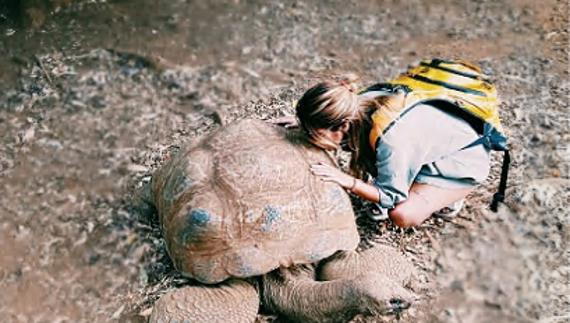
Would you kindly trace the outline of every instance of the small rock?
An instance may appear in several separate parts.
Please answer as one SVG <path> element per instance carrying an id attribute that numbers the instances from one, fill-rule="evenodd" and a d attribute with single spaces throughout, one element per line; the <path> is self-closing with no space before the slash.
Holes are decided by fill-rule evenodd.
<path id="1" fill-rule="evenodd" d="M 146 317 L 150 316 L 152 312 L 152 307 L 151 307 L 144 309 L 138 313 L 139 316 Z"/>
<path id="2" fill-rule="evenodd" d="M 120 317 L 125 308 L 125 305 L 123 305 L 116 310 L 118 311 L 115 311 L 115 312 L 111 317 L 112 320 L 118 320 Z"/>
<path id="3" fill-rule="evenodd" d="M 32 126 L 30 127 L 19 134 L 20 142 L 21 144 L 25 144 L 29 142 L 34 138 L 35 134 L 35 126 Z"/>
<path id="4" fill-rule="evenodd" d="M 44 147 L 56 150 L 59 150 L 63 148 L 63 146 L 61 142 L 57 140 L 53 139 L 41 138 L 38 142 L 39 145 Z"/>
<path id="5" fill-rule="evenodd" d="M 127 166 L 127 170 L 134 173 L 143 172 L 147 172 L 148 170 L 148 168 L 146 166 L 134 164 L 130 164 Z"/>

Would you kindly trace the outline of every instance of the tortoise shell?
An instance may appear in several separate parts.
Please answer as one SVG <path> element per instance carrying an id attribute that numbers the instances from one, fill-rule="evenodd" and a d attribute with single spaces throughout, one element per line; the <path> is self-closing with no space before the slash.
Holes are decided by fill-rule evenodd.
<path id="1" fill-rule="evenodd" d="M 339 250 L 352 250 L 356 248 L 359 240 L 353 212 L 349 197 L 341 187 L 334 183 L 324 182 L 310 173 L 309 166 L 320 161 L 333 166 L 335 162 L 326 152 L 307 143 L 302 134 L 256 120 L 243 120 L 221 128 L 177 155 L 153 176 L 152 185 L 153 193 L 168 251 L 177 269 L 184 275 L 204 283 L 217 283 L 232 277 L 243 278 L 265 274 L 280 266 L 316 262 L 331 255 Z"/>

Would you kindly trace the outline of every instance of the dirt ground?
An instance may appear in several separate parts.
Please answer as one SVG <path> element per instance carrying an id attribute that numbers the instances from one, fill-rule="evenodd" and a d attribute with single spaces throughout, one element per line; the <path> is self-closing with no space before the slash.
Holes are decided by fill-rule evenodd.
<path id="1" fill-rule="evenodd" d="M 292 105 L 306 87 L 330 73 L 357 72 L 365 84 L 388 79 L 424 57 L 462 58 L 480 63 L 497 85 L 502 99 L 501 116 L 510 139 L 513 161 L 506 205 L 495 214 L 486 209 L 498 182 L 500 155 L 494 156 L 494 168 L 488 180 L 469 197 L 465 210 L 454 220 L 431 219 L 414 230 L 399 230 L 389 222 L 376 223 L 366 219 L 361 203 L 355 202 L 364 246 L 378 243 L 394 245 L 414 262 L 426 284 L 417 303 L 400 316 L 356 318 L 356 322 L 570 322 L 569 256 L 570 148 L 568 50 L 568 1 L 497 0 L 387 1 L 289 1 L 269 3 L 261 1 L 223 1 L 81 0 L 54 12 L 40 28 L 24 28 L 13 13 L 0 3 L 0 288 L 0 317 L 3 322 L 145 322 L 156 299 L 166 291 L 187 282 L 173 270 L 162 241 L 155 213 L 137 199 L 137 192 L 166 158 L 185 144 L 225 122 L 247 117 L 266 119 L 294 111 Z M 259 322 L 280 320 L 269 312 L 259 316 Z"/>

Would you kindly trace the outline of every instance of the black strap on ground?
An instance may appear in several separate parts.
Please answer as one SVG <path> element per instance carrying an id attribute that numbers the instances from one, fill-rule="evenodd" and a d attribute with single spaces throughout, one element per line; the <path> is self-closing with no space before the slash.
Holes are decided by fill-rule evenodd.
<path id="1" fill-rule="evenodd" d="M 509 150 L 505 150 L 504 152 L 502 168 L 499 186 L 498 191 L 494 194 L 493 199 L 490 206 L 491 211 L 497 212 L 498 208 L 498 204 L 504 202 L 506 188 L 510 162 L 511 161 L 510 156 Z"/>

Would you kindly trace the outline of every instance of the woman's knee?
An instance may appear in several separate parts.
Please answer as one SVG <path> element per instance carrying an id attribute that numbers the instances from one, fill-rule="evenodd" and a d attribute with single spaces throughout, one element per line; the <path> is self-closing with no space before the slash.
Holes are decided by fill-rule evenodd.
<path id="1" fill-rule="evenodd" d="M 412 227 L 420 225 L 423 222 L 424 218 L 419 215 L 411 208 L 406 205 L 406 203 L 400 203 L 393 209 L 389 212 L 389 216 L 394 223 L 398 226 L 404 228 Z"/>

